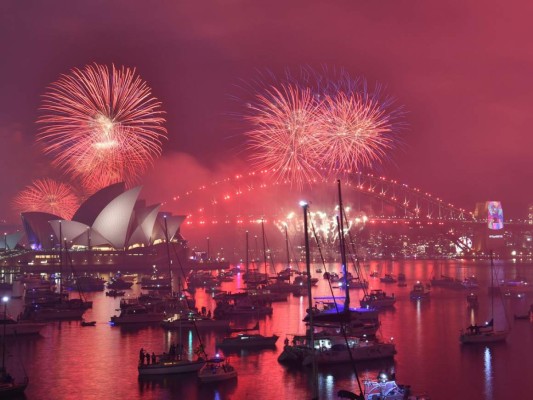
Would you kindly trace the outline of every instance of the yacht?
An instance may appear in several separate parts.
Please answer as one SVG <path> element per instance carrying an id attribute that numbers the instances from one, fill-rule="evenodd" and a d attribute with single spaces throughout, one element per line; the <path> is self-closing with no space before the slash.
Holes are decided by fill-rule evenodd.
<path id="1" fill-rule="evenodd" d="M 226 337 L 221 340 L 216 342 L 216 348 L 229 349 L 253 348 L 262 347 L 270 347 L 275 346 L 277 339 L 278 341 L 279 336 L 275 335 L 269 336 L 264 336 L 260 334 L 238 334 L 235 336 Z"/>
<path id="2" fill-rule="evenodd" d="M 201 383 L 206 383 L 222 381 L 237 378 L 237 370 L 230 364 L 228 359 L 221 357 L 217 354 L 214 358 L 208 359 L 205 365 L 200 369 L 198 373 L 198 377 Z"/>
<path id="3" fill-rule="evenodd" d="M 389 307 L 393 307 L 396 302 L 396 299 L 393 294 L 388 296 L 383 290 L 379 289 L 374 289 L 376 290 L 372 290 L 361 299 L 360 302 L 361 307 L 368 308 L 373 308 L 377 309 Z"/>
<path id="4" fill-rule="evenodd" d="M 430 295 L 430 290 L 429 290 L 419 281 L 417 281 L 413 286 L 413 288 L 410 293 L 410 299 L 413 300 L 418 300 L 429 299 Z"/>
<path id="5" fill-rule="evenodd" d="M 127 308 L 123 308 L 118 316 L 112 316 L 110 321 L 112 325 L 136 324 L 140 324 L 161 323 L 165 318 L 165 313 L 163 312 L 153 311 L 145 306 L 139 305 L 135 305 Z"/>

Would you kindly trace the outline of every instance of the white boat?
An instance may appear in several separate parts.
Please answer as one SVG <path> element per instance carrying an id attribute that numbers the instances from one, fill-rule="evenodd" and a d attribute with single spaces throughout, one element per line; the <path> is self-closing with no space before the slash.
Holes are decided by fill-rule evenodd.
<path id="1" fill-rule="evenodd" d="M 158 375 L 177 374 L 195 372 L 199 371 L 205 364 L 205 360 L 199 358 L 199 359 L 193 361 L 186 359 L 177 359 L 173 360 L 159 356 L 162 358 L 155 363 L 139 365 L 138 370 L 139 376 L 154 375 Z"/>
<path id="2" fill-rule="evenodd" d="M 491 294 L 491 320 L 483 325 L 471 324 L 466 330 L 462 330 L 459 338 L 461 343 L 465 344 L 488 343 L 505 341 L 508 335 L 508 330 L 494 330 L 494 321 L 493 317 L 494 313 L 494 296 L 497 295 L 501 298 L 501 292 Z M 490 256 L 491 266 L 491 275 L 492 283 L 491 287 L 494 287 L 494 267 L 492 251 Z"/>
<path id="3" fill-rule="evenodd" d="M 214 358 L 208 359 L 205 365 L 199 370 L 198 375 L 200 382 L 205 383 L 222 381 L 237 378 L 237 371 L 229 362 L 229 360 L 219 356 L 218 357 L 218 353 Z"/>
<path id="4" fill-rule="evenodd" d="M 413 288 L 410 293 L 410 299 L 413 300 L 418 300 L 429 299 L 430 295 L 430 290 L 425 287 L 420 281 L 417 281 L 413 286 Z"/>
<path id="5" fill-rule="evenodd" d="M 474 343 L 488 343 L 505 341 L 507 337 L 509 332 L 507 330 L 503 330 L 495 331 L 493 325 L 493 319 L 484 325 L 470 325 L 465 331 L 461 331 L 460 338 L 460 342 L 465 344 Z"/>
<path id="6" fill-rule="evenodd" d="M 415 395 L 411 394 L 410 387 L 403 385 L 399 385 L 394 379 L 390 379 L 387 374 L 381 372 L 379 375 L 377 380 L 364 380 L 364 399 L 367 400 L 429 400 L 428 395 Z"/>
<path id="7" fill-rule="evenodd" d="M 290 340 L 286 339 L 284 348 L 282 352 L 278 357 L 278 362 L 296 365 L 312 365 L 314 355 L 317 365 L 326 364 L 333 364 L 353 361 L 363 361 L 395 357 L 396 352 L 394 343 L 390 342 L 385 342 L 371 341 L 351 336 L 345 337 L 339 334 L 329 334 L 326 332 L 319 332 L 314 334 L 313 342 L 314 352 L 309 345 L 310 341 L 308 335 L 294 335 L 291 346 L 288 344 Z M 348 340 L 348 346 L 345 345 Z"/>
<path id="8" fill-rule="evenodd" d="M 383 290 L 379 289 L 374 289 L 376 290 L 372 290 L 361 299 L 360 302 L 361 307 L 368 308 L 373 308 L 377 309 L 389 307 L 393 307 L 396 301 L 394 294 L 388 296 Z"/>
<path id="9" fill-rule="evenodd" d="M 336 393 L 339 398 L 373 400 L 430 400 L 429 396 L 422 394 L 412 394 L 411 391 L 410 386 L 398 384 L 393 377 L 389 377 L 386 373 L 380 371 L 377 380 L 364 379 L 363 383 L 364 387 L 364 394 L 359 396 L 352 392 L 344 390 L 340 390 Z"/>
<path id="10" fill-rule="evenodd" d="M 23 321 L 17 321 L 9 317 L 0 319 L 0 335 L 4 335 L 8 336 L 15 335 L 22 335 L 39 334 L 42 328 L 46 327 L 46 323 L 42 322 L 38 322 L 22 320 Z"/>
<path id="11" fill-rule="evenodd" d="M 137 305 L 122 309 L 119 315 L 112 316 L 110 322 L 114 325 L 135 324 L 139 324 L 160 323 L 165 319 L 165 313 L 161 312 L 152 311 L 146 307 L 139 305 Z"/>
<path id="12" fill-rule="evenodd" d="M 364 340 L 354 337 L 349 337 L 346 339 L 342 336 L 337 337 L 321 338 L 315 341 L 315 350 L 314 354 L 310 353 L 303 359 L 302 364 L 303 366 L 311 365 L 314 357 L 318 365 L 335 364 L 354 361 L 363 361 L 390 358 L 394 357 L 396 351 L 394 343 L 390 342 L 386 343 L 382 342 Z M 347 339 L 348 347 L 346 344 Z"/>

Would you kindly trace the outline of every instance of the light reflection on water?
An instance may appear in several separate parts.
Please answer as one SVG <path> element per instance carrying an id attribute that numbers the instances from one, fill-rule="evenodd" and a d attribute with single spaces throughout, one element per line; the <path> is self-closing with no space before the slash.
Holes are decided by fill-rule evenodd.
<path id="1" fill-rule="evenodd" d="M 26 397 L 30 400 L 108 399 L 241 399 L 270 400 L 311 398 L 311 369 L 290 368 L 280 365 L 277 360 L 287 334 L 302 333 L 306 330 L 302 322 L 308 303 L 307 297 L 290 297 L 288 302 L 273 303 L 273 316 L 260 319 L 260 333 L 265 335 L 278 334 L 280 338 L 275 349 L 229 353 L 230 360 L 240 373 L 237 380 L 208 386 L 198 384 L 195 375 L 158 377 L 138 380 L 136 367 L 140 347 L 159 353 L 167 351 L 171 343 L 179 343 L 179 331 L 164 331 L 161 327 L 137 328 L 112 327 L 108 325 L 109 318 L 116 313 L 120 300 L 107 297 L 101 292 L 88 294 L 88 299 L 94 301 L 93 309 L 87 312 L 84 319 L 97 321 L 96 327 L 81 327 L 78 321 L 49 323 L 40 336 L 7 340 L 10 353 L 21 355 L 30 379 Z M 370 289 L 379 288 L 394 292 L 397 299 L 396 308 L 381 313 L 381 333 L 384 338 L 394 337 L 398 352 L 394 362 L 380 361 L 356 365 L 360 379 L 375 378 L 379 370 L 395 368 L 398 382 L 411 385 L 415 392 L 428 392 L 433 400 L 470 398 L 490 400 L 521 397 L 525 393 L 533 393 L 533 380 L 524 380 L 520 387 L 507 384 L 526 371 L 533 369 L 533 362 L 523 354 L 533 354 L 533 324 L 529 321 L 516 321 L 506 343 L 482 347 L 459 345 L 459 331 L 474 321 L 485 321 L 490 312 L 491 301 L 485 288 L 490 281 L 489 262 L 469 263 L 462 261 L 437 262 L 425 261 L 385 262 L 371 262 L 365 269 L 377 270 L 379 274 L 405 272 L 408 286 L 403 288 L 380 283 L 378 278 L 370 278 Z M 468 309 L 466 299 L 467 292 L 432 287 L 430 301 L 413 302 L 408 297 L 414 281 L 428 282 L 435 270 L 441 270 L 444 275 L 461 278 L 465 270 L 477 276 L 481 286 L 478 291 L 479 308 Z M 337 399 L 336 393 L 339 389 L 358 391 L 354 373 L 349 364 L 319 368 L 319 399 Z M 523 314 L 533 299 L 529 292 L 526 298 L 505 298 L 508 314 Z M 533 282 L 533 268 L 508 264 L 502 271 L 506 278 L 513 278 L 518 272 Z M 217 334 L 213 332 L 201 333 L 208 354 L 214 355 Z M 211 295 L 200 289 L 196 293 L 198 303 L 213 311 L 214 305 Z M 192 355 L 198 340 L 192 331 L 182 332 L 188 354 Z M 19 357 L 10 356 L 7 361 L 11 371 L 19 377 L 23 372 Z M 318 296 L 330 296 L 327 282 L 317 273 L 319 283 L 314 294 Z M 495 323 L 501 324 L 505 321 L 503 308 L 496 306 Z M 222 290 L 238 290 L 243 281 L 222 284 Z M 353 305 L 363 296 L 361 290 L 350 290 Z M 250 318 L 237 321 L 236 326 L 252 326 L 256 320 Z M 16 315 L 20 300 L 14 300 L 9 303 L 10 313 Z M 133 294 L 140 292 L 139 286 L 134 284 Z M 334 288 L 336 296 L 342 296 L 342 291 Z"/>
<path id="2" fill-rule="evenodd" d="M 493 398 L 492 379 L 492 366 L 491 353 L 490 348 L 486 347 L 484 353 L 484 362 L 485 384 L 485 398 L 488 400 Z"/>

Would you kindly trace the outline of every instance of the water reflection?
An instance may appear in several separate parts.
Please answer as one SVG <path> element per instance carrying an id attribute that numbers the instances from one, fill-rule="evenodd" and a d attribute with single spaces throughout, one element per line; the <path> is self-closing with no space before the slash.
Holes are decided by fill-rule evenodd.
<path id="1" fill-rule="evenodd" d="M 485 391 L 485 398 L 489 400 L 493 398 L 493 393 L 492 364 L 492 360 L 491 351 L 489 347 L 485 347 L 484 354 L 484 371 L 485 377 L 484 375 Z"/>

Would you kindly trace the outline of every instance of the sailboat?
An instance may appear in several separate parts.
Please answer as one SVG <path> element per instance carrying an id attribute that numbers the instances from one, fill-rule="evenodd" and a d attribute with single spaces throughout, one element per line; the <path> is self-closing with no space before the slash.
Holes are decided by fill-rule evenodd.
<path id="1" fill-rule="evenodd" d="M 142 356 L 143 352 L 141 348 L 141 352 L 140 363 L 138 367 L 138 372 L 139 376 L 152 375 L 162 375 L 195 372 L 199 371 L 206 363 L 203 351 L 203 346 L 197 352 L 198 358 L 195 360 L 191 360 L 185 356 L 181 350 L 176 354 L 176 349 L 174 346 L 169 353 L 154 357 L 151 364 L 148 363 L 144 364 Z M 165 237 L 167 249 L 168 266 L 171 285 L 172 287 L 172 273 L 169 246 L 169 240 L 167 222 L 166 217 L 164 218 L 165 228 Z M 182 288 L 178 286 L 178 294 Z M 180 344 L 181 342 L 181 327 L 180 329 Z M 192 322 L 194 326 L 194 320 Z"/>
<path id="2" fill-rule="evenodd" d="M 2 362 L 0 370 L 0 398 L 4 399 L 13 396 L 19 395 L 23 393 L 28 385 L 29 381 L 27 375 L 22 382 L 17 382 L 7 371 L 5 362 L 6 356 L 6 327 L 5 323 L 3 328 L 2 349 Z M 7 313 L 7 303 L 9 299 L 6 295 L 1 299 L 4 303 L 4 319 L 6 319 Z"/>
<path id="3" fill-rule="evenodd" d="M 79 292 L 79 298 L 70 298 L 64 289 L 63 278 L 63 265 L 64 261 L 69 262 L 72 268 L 72 260 L 69 253 L 66 240 L 60 246 L 59 252 L 60 260 L 59 284 L 58 293 L 48 293 L 48 300 L 41 302 L 37 299 L 33 299 L 31 304 L 26 305 L 23 315 L 24 319 L 30 319 L 38 321 L 67 320 L 81 319 L 86 310 L 92 306 L 92 302 L 84 300 L 82 292 Z M 61 223 L 59 223 L 60 238 L 62 236 L 61 232 Z M 66 254 L 63 257 L 63 248 Z"/>
<path id="4" fill-rule="evenodd" d="M 494 330 L 494 291 L 491 294 L 491 319 L 483 325 L 472 324 L 466 328 L 466 330 L 462 331 L 460 335 L 460 342 L 464 344 L 487 343 L 505 341 L 508 335 L 508 330 Z M 494 269 L 493 255 L 491 251 L 490 257 L 491 265 L 491 279 L 492 283 L 491 286 L 494 290 Z"/>

